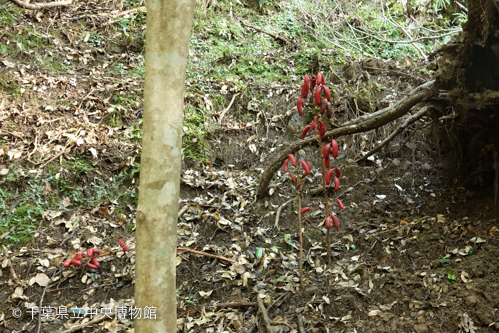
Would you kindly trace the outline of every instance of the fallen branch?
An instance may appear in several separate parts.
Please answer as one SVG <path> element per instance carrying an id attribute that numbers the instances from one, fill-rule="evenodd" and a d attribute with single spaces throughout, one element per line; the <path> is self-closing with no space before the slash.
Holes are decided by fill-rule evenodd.
<path id="1" fill-rule="evenodd" d="M 396 137 L 396 136 L 402 132 L 411 124 L 423 117 L 428 111 L 428 107 L 423 107 L 420 111 L 409 117 L 393 132 L 386 138 L 376 147 L 366 154 L 357 160 L 356 163 L 358 163 L 365 160 L 380 150 Z"/>
<path id="2" fill-rule="evenodd" d="M 282 41 L 287 44 L 291 43 L 286 39 L 277 34 L 272 33 L 265 30 L 252 25 L 248 23 L 241 18 L 240 17 L 236 17 L 242 24 L 246 26 L 251 28 L 268 35 L 276 39 L 278 39 Z"/>
<path id="3" fill-rule="evenodd" d="M 304 325 L 303 323 L 303 319 L 301 315 L 302 314 L 297 314 L 297 320 L 298 332 L 301 333 L 305 333 Z"/>
<path id="4" fill-rule="evenodd" d="M 9 0 L 13 3 L 22 8 L 32 10 L 39 10 L 44 8 L 48 8 L 59 7 L 69 6 L 72 4 L 73 0 L 62 1 L 58 2 L 40 3 L 28 3 L 18 0 Z"/>
<path id="5" fill-rule="evenodd" d="M 181 251 L 188 252 L 195 254 L 201 255 L 218 259 L 226 261 L 233 263 L 237 263 L 237 261 L 231 259 L 216 255 L 200 251 L 190 249 L 186 248 L 177 247 L 177 251 Z"/>
<path id="6" fill-rule="evenodd" d="M 273 331 L 271 326 L 271 322 L 267 312 L 264 306 L 262 299 L 257 294 L 256 301 L 257 299 L 257 304 L 263 319 L 267 333 L 272 333 Z"/>
<path id="7" fill-rule="evenodd" d="M 343 124 L 343 126 L 326 132 L 323 138 L 324 141 L 331 140 L 333 137 L 337 139 L 342 136 L 357 133 L 364 132 L 378 128 L 399 118 L 410 111 L 413 106 L 429 98 L 434 93 L 431 91 L 421 91 L 423 86 L 427 87 L 429 82 L 412 91 L 400 101 L 391 107 L 386 108 L 375 113 L 357 118 Z M 279 169 L 286 158 L 297 151 L 313 144 L 316 142 L 316 137 L 313 136 L 296 142 L 292 144 L 281 153 L 267 168 L 263 174 L 257 190 L 257 199 L 261 199 L 267 195 L 267 190 L 274 173 Z"/>
<path id="8" fill-rule="evenodd" d="M 216 308 L 230 308 L 249 307 L 253 307 L 257 306 L 257 303 L 255 302 L 246 302 L 242 301 L 244 302 L 237 302 L 225 303 L 221 303 L 216 305 Z"/>
<path id="9" fill-rule="evenodd" d="M 281 205 L 277 210 L 276 214 L 275 223 L 274 227 L 277 229 L 279 228 L 279 225 L 278 225 L 280 214 L 283 208 L 292 201 L 293 201 L 293 198 L 292 198 Z"/>
<path id="10" fill-rule="evenodd" d="M 106 318 L 112 320 L 114 319 L 115 313 L 111 312 L 111 313 L 104 314 L 104 315 L 100 317 L 96 317 L 95 319 L 73 327 L 65 331 L 61 332 L 55 331 L 58 333 L 70 333 L 75 332 L 81 330 L 86 327 L 99 323 L 105 320 Z"/>

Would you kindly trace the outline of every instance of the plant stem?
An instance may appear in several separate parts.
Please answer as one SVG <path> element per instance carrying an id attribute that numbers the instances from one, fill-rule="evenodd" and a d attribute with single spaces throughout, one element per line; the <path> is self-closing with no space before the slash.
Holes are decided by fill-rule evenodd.
<path id="1" fill-rule="evenodd" d="M 301 199 L 300 194 L 299 185 L 297 185 L 297 189 L 298 207 L 298 217 L 299 237 L 300 249 L 299 270 L 299 278 L 301 289 L 305 288 L 304 287 L 303 280 L 303 243 L 302 236 L 301 215 Z M 299 183 L 298 181 L 297 184 Z"/>
<path id="2" fill-rule="evenodd" d="M 318 134 L 319 149 L 322 163 L 322 183 L 324 196 L 324 200 L 326 215 L 326 219 L 329 215 L 329 212 L 328 199 L 326 183 L 325 184 L 326 173 L 325 160 L 326 156 L 323 155 L 323 153 L 322 138 L 320 134 Z M 330 230 L 331 229 L 327 228 L 326 240 L 327 256 L 328 264 L 331 264 L 331 259 L 330 236 Z M 314 111 L 316 116 L 318 116 L 317 106 L 316 108 L 314 105 Z"/>

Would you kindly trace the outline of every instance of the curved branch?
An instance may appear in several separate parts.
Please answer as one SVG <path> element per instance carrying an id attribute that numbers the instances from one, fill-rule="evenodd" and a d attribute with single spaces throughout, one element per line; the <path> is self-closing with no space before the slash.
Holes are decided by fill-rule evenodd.
<path id="1" fill-rule="evenodd" d="M 429 107 L 423 107 L 420 111 L 411 116 L 406 119 L 402 125 L 401 125 L 377 146 L 366 154 L 357 160 L 356 163 L 358 163 L 365 160 L 369 157 L 381 150 L 384 146 L 394 139 L 397 135 L 404 131 L 408 126 L 421 118 L 427 113 Z"/>
<path id="2" fill-rule="evenodd" d="M 61 7 L 68 6 L 72 4 L 73 0 L 60 1 L 56 2 L 42 3 L 26 3 L 20 0 L 9 0 L 13 3 L 22 8 L 26 9 L 35 10 L 39 10 L 44 8 Z"/>
<path id="3" fill-rule="evenodd" d="M 431 81 L 418 87 L 412 91 L 405 97 L 394 105 L 369 115 L 357 118 L 343 124 L 343 126 L 329 131 L 322 137 L 324 141 L 350 134 L 365 132 L 382 126 L 404 115 L 415 105 L 423 101 L 431 96 L 433 92 L 421 89 L 430 85 Z M 257 190 L 257 199 L 263 198 L 267 193 L 267 189 L 274 174 L 280 167 L 289 154 L 295 153 L 298 150 L 311 145 L 317 141 L 315 135 L 302 140 L 300 140 L 292 144 L 287 148 L 269 165 L 263 174 Z"/>

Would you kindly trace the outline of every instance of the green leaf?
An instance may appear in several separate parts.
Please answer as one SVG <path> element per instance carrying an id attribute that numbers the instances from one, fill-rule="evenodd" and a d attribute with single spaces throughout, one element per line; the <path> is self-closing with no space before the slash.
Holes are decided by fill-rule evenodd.
<path id="1" fill-rule="evenodd" d="M 356 250 L 356 246 L 352 244 L 351 243 L 350 247 L 352 250 Z"/>
<path id="2" fill-rule="evenodd" d="M 438 260 L 442 263 L 447 263 L 451 261 L 450 259 L 440 259 Z"/>
<path id="3" fill-rule="evenodd" d="M 450 282 L 455 282 L 457 281 L 456 276 L 456 274 L 449 268 L 447 268 L 447 274 L 448 272 L 447 280 Z"/>
<path id="4" fill-rule="evenodd" d="M 468 252 L 469 255 L 471 255 L 475 254 L 475 250 L 472 248 L 470 248 Z"/>
<path id="5" fill-rule="evenodd" d="M 262 248 L 257 248 L 256 252 L 255 253 L 256 258 L 259 259 L 261 257 L 262 257 L 264 249 Z"/>
<path id="6" fill-rule="evenodd" d="M 291 235 L 289 234 L 285 234 L 284 239 L 286 243 L 290 245 L 292 244 L 291 241 Z"/>

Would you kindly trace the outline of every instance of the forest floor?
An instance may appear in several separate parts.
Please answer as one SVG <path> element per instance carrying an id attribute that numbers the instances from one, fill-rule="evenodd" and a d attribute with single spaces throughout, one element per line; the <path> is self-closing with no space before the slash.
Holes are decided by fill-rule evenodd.
<path id="1" fill-rule="evenodd" d="M 179 246 L 224 257 L 219 259 L 180 250 L 177 258 L 178 332 L 265 332 L 255 301 L 260 296 L 276 332 L 298 332 L 297 317 L 302 316 L 305 332 L 499 332 L 499 236 L 495 231 L 499 214 L 491 183 L 487 180 L 474 184 L 461 174 L 456 149 L 444 139 L 450 132 L 435 127 L 430 116 L 424 117 L 369 160 L 355 162 L 389 135 L 403 119 L 373 131 L 338 138 L 340 155 L 331 162 L 342 170 L 340 191 L 330 194 L 330 206 L 340 197 L 346 209 L 336 212 L 341 226 L 332 232 L 332 263 L 327 262 L 322 196 L 312 194 L 322 180 L 315 146 L 300 151 L 315 167 L 300 200 L 312 210 L 304 215 L 304 290 L 300 289 L 298 267 L 297 203 L 290 178 L 281 171 L 275 175 L 266 198 L 254 201 L 259 177 L 281 150 L 300 138 L 301 129 L 312 119 L 296 115 L 295 106 L 303 75 L 312 64 L 323 72 L 335 95 L 333 126 L 393 104 L 414 88 L 432 79 L 432 62 L 419 62 L 406 55 L 387 59 L 342 60 L 334 50 L 317 47 L 286 9 L 270 7 L 256 15 L 254 10 L 239 4 L 233 9 L 248 22 L 233 16 L 227 5 L 211 2 L 197 8 L 187 74 L 178 234 Z M 63 332 L 81 324 L 83 332 L 133 332 L 133 323 L 127 311 L 134 305 L 135 215 L 138 192 L 144 64 L 145 3 L 130 1 L 116 2 L 78 1 L 74 7 L 41 12 L 29 11 L 6 5 L 0 13 L 0 244 L 0 332 Z M 62 262 L 91 247 L 110 254 L 101 258 L 99 269 L 62 267 Z M 250 24 L 280 31 L 288 43 L 251 28 Z M 92 323 L 95 310 L 113 309 L 113 316 Z M 124 253 L 117 242 L 121 237 L 131 250 Z M 442 119 L 441 126 L 453 120 Z"/>

